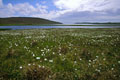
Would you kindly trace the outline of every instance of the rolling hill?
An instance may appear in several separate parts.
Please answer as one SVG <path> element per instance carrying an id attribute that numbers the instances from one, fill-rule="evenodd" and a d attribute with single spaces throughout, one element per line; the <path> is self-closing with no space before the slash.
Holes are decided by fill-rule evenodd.
<path id="1" fill-rule="evenodd" d="M 62 23 L 48 20 L 46 19 L 39 18 L 25 17 L 10 17 L 8 18 L 0 18 L 0 25 L 42 25 L 55 24 L 62 24 Z"/>

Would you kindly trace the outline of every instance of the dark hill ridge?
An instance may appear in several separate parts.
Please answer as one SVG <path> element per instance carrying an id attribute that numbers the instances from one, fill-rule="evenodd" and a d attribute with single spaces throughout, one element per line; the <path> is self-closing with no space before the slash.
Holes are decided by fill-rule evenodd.
<path id="1" fill-rule="evenodd" d="M 9 18 L 0 18 L 0 25 L 36 25 L 49 24 L 62 24 L 62 23 L 48 20 L 46 19 L 39 18 L 25 17 L 11 17 Z"/>

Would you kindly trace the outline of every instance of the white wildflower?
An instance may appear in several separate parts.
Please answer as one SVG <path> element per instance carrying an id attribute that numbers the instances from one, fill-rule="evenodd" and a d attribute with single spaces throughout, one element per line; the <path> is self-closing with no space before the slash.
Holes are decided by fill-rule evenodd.
<path id="1" fill-rule="evenodd" d="M 48 53 L 50 50 L 51 49 L 48 49 Z"/>
<path id="2" fill-rule="evenodd" d="M 39 68 L 42 68 L 40 67 L 42 66 L 38 65 Z"/>
<path id="3" fill-rule="evenodd" d="M 104 58 L 103 60 L 105 61 L 107 59 Z"/>
<path id="4" fill-rule="evenodd" d="M 40 50 L 43 52 L 45 50 Z"/>
<path id="5" fill-rule="evenodd" d="M 42 52 L 41 56 L 45 56 L 44 52 L 43 54 Z"/>
<path id="6" fill-rule="evenodd" d="M 75 55 L 77 55 L 76 52 Z"/>
<path id="7" fill-rule="evenodd" d="M 75 70 L 77 71 L 76 67 Z"/>
<path id="8" fill-rule="evenodd" d="M 120 64 L 120 61 L 117 62 Z"/>
<path id="9" fill-rule="evenodd" d="M 89 63 L 89 67 L 91 64 L 92 63 Z"/>
<path id="10" fill-rule="evenodd" d="M 21 66 L 18 68 L 22 69 L 24 67 Z"/>
<path id="11" fill-rule="evenodd" d="M 91 60 L 88 61 L 91 62 Z"/>
<path id="12" fill-rule="evenodd" d="M 53 56 L 55 53 L 56 52 L 53 52 Z"/>
<path id="13" fill-rule="evenodd" d="M 52 63 L 53 61 L 54 60 L 50 60 L 48 61 Z"/>
<path id="14" fill-rule="evenodd" d="M 28 66 L 31 66 L 31 64 L 28 64 Z"/>
<path id="15" fill-rule="evenodd" d="M 41 59 L 39 58 L 41 57 L 36 57 L 37 60 Z"/>
<path id="16" fill-rule="evenodd" d="M 45 66 L 42 66 L 42 68 L 45 68 Z"/>
<path id="17" fill-rule="evenodd" d="M 33 54 L 33 58 L 35 55 L 36 54 Z"/>
<path id="18" fill-rule="evenodd" d="M 35 65 L 35 63 L 32 64 Z"/>
<path id="19" fill-rule="evenodd" d="M 59 54 L 60 56 L 62 55 L 60 54 Z"/>
<path id="20" fill-rule="evenodd" d="M 77 62 L 78 61 L 74 61 L 75 65 Z"/>
<path id="21" fill-rule="evenodd" d="M 97 71 L 100 72 L 100 70 Z"/>
<path id="22" fill-rule="evenodd" d="M 111 68 L 111 70 L 114 70 L 114 68 Z"/>
<path id="23" fill-rule="evenodd" d="M 80 57 L 80 62 L 82 60 Z"/>
<path id="24" fill-rule="evenodd" d="M 99 56 L 96 56 L 97 59 Z"/>
<path id="25" fill-rule="evenodd" d="M 45 58 L 44 61 L 47 61 L 47 58 Z"/>

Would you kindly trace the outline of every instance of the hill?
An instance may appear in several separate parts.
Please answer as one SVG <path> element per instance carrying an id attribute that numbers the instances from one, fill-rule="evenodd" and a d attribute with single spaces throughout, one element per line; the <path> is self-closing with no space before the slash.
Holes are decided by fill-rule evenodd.
<path id="1" fill-rule="evenodd" d="M 0 25 L 44 25 L 48 24 L 46 25 L 51 24 L 62 24 L 62 23 L 48 20 L 46 19 L 39 18 L 25 17 L 10 17 L 8 18 L 0 18 Z"/>

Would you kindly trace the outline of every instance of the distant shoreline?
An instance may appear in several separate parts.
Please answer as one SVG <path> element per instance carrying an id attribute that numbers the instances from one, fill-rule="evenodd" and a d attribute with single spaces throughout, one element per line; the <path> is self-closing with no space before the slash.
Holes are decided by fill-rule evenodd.
<path id="1" fill-rule="evenodd" d="M 77 22 L 73 24 L 64 24 L 60 22 L 53 21 L 46 19 L 41 18 L 29 17 L 9 17 L 7 18 L 0 18 L 0 26 L 120 26 L 120 22 L 102 22 L 104 23 L 98 22 L 93 23 L 95 22 Z"/>
<path id="2" fill-rule="evenodd" d="M 81 24 L 36 24 L 32 25 L 26 24 L 20 24 L 22 25 L 18 24 L 0 24 L 0 26 L 120 26 L 120 24 L 83 24 L 85 25 Z"/>

